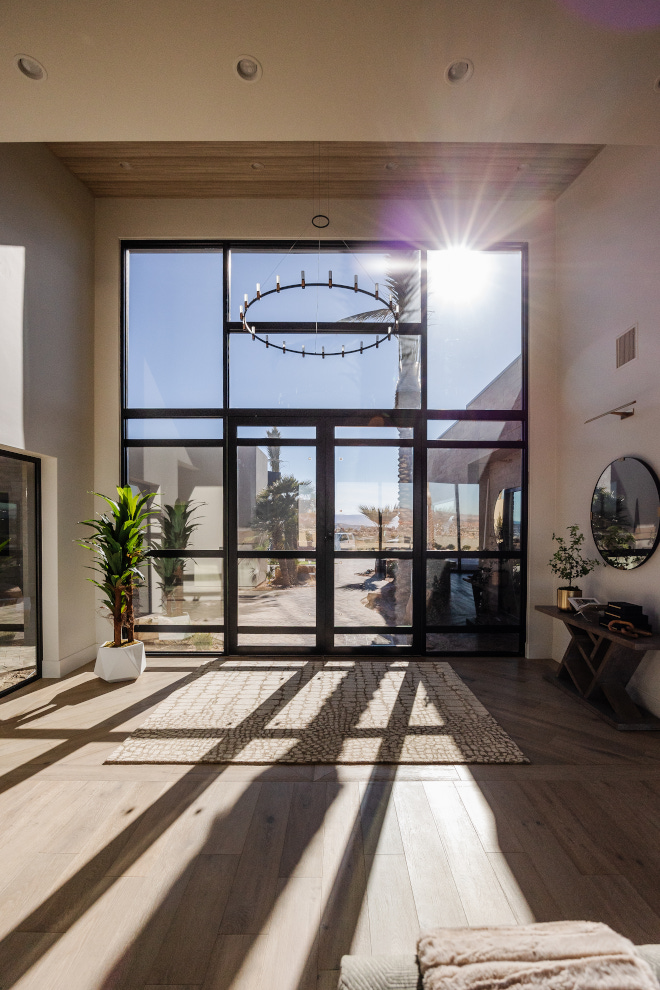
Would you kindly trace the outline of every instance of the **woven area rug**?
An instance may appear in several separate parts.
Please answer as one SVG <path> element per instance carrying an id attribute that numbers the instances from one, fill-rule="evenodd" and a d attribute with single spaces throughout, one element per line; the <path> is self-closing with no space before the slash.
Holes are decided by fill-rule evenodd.
<path id="1" fill-rule="evenodd" d="M 381 763 L 436 764 L 498 763 L 528 763 L 527 758 L 446 662 L 391 659 L 378 661 L 332 658 L 259 660 L 227 658 L 209 662 L 187 678 L 111 756 L 106 763 L 366 764 Z"/>

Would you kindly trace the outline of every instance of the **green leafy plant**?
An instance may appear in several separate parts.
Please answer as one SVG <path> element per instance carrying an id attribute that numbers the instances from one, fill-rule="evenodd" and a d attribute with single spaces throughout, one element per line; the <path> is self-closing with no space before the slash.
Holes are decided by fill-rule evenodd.
<path id="1" fill-rule="evenodd" d="M 161 517 L 161 533 L 160 542 L 150 544 L 153 550 L 186 549 L 189 545 L 192 534 L 199 524 L 191 521 L 193 514 L 201 506 L 188 501 L 177 499 L 173 505 L 164 504 Z M 177 592 L 183 585 L 184 558 L 170 556 L 166 557 L 154 557 L 151 562 L 159 579 L 158 585 L 161 590 L 163 602 L 167 615 L 181 614 L 176 612 L 176 608 L 180 606 L 176 598 Z"/>
<path id="2" fill-rule="evenodd" d="M 553 573 L 566 582 L 565 587 L 570 588 L 574 587 L 574 580 L 590 573 L 601 562 L 583 557 L 581 550 L 585 537 L 580 531 L 578 525 L 575 524 L 567 527 L 569 535 L 568 540 L 553 533 L 552 539 L 557 543 L 557 549 L 548 563 Z"/>
<path id="3" fill-rule="evenodd" d="M 112 616 L 114 629 L 113 647 L 119 647 L 134 640 L 134 624 L 133 591 L 144 579 L 139 567 L 146 560 L 148 553 L 145 535 L 148 519 L 155 512 L 145 508 L 151 495 L 134 494 L 129 486 L 117 487 L 117 500 L 99 493 L 93 493 L 106 502 L 110 509 L 96 519 L 83 520 L 81 524 L 89 527 L 94 531 L 90 537 L 76 541 L 94 554 L 94 568 L 100 576 L 100 580 L 90 579 L 104 594 L 103 603 Z M 122 642 L 122 627 L 126 628 L 128 639 Z"/>

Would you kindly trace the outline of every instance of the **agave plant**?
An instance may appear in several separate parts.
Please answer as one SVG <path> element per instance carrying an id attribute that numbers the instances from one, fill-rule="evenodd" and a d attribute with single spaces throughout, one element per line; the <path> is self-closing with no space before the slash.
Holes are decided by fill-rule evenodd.
<path id="1" fill-rule="evenodd" d="M 183 550 L 188 548 L 192 534 L 199 524 L 190 520 L 200 505 L 189 501 L 176 499 L 174 505 L 164 504 L 161 517 L 161 535 L 159 544 L 152 544 L 152 550 Z M 164 605 L 168 615 L 174 615 L 176 606 L 175 594 L 177 590 L 183 586 L 183 574 L 185 561 L 183 557 L 170 556 L 166 557 L 154 557 L 151 562 L 158 577 Z"/>
<path id="2" fill-rule="evenodd" d="M 117 487 L 117 500 L 95 492 L 111 508 L 97 519 L 84 520 L 81 524 L 90 527 L 94 534 L 77 542 L 83 547 L 92 551 L 94 555 L 94 568 L 100 576 L 100 580 L 90 579 L 104 594 L 103 603 L 112 616 L 114 629 L 113 646 L 120 647 L 134 640 L 134 626 L 133 591 L 144 579 L 139 567 L 148 556 L 145 534 L 148 518 L 155 513 L 145 507 L 151 495 L 134 494 L 129 486 Z M 122 643 L 122 627 L 126 628 L 128 639 Z"/>

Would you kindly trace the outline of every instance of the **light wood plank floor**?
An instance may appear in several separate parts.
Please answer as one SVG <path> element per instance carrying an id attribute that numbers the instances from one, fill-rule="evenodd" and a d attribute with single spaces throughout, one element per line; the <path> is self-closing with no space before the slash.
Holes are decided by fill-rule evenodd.
<path id="1" fill-rule="evenodd" d="M 638 943 L 660 942 L 660 733 L 619 733 L 542 679 L 550 664 L 510 660 L 456 660 L 451 664 L 532 760 L 531 766 L 299 766 L 103 766 L 104 759 L 199 662 L 189 658 L 154 659 L 139 682 L 114 686 L 101 683 L 88 667 L 61 681 L 41 681 L 0 702 L 0 888 L 0 987 L 31 990 L 333 990 L 342 953 L 413 952 L 419 927 L 500 924 L 579 918 L 605 921 Z"/>

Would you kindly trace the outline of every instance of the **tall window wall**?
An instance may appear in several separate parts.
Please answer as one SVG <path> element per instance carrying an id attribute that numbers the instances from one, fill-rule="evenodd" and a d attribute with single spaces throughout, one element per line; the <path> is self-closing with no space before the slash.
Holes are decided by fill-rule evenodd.
<path id="1" fill-rule="evenodd" d="M 524 648 L 525 530 L 525 373 L 526 261 L 524 245 L 499 245 L 488 251 L 446 250 L 382 244 L 173 244 L 132 242 L 124 244 L 123 466 L 125 481 L 152 495 L 151 557 L 140 593 L 137 631 L 150 651 L 247 652 L 300 651 L 516 654 Z M 393 323 L 389 300 L 399 313 L 398 333 L 387 334 Z M 241 313 L 246 297 L 251 301 L 246 332 Z"/>

